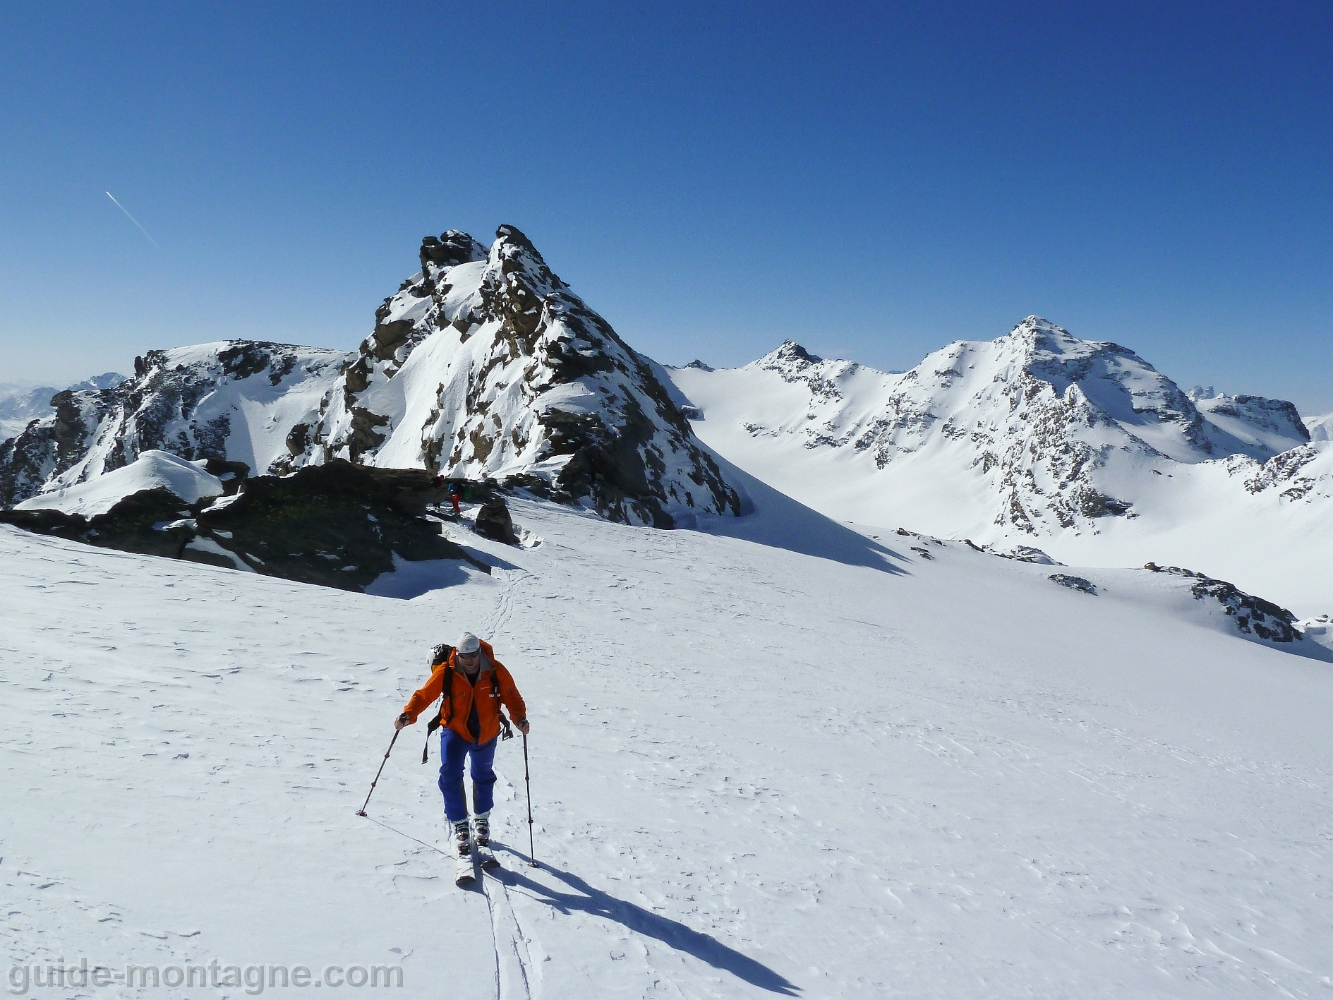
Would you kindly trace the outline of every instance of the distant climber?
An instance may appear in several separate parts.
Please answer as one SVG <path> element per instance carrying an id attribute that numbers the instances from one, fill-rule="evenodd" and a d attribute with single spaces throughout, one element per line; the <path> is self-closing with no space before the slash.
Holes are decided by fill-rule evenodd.
<path id="1" fill-rule="evenodd" d="M 441 727 L 441 765 L 439 781 L 447 821 L 451 824 L 459 864 L 457 881 L 472 880 L 472 848 L 475 842 L 480 863 L 488 869 L 498 864 L 490 849 L 489 826 L 495 780 L 493 761 L 502 728 L 509 737 L 509 724 L 500 711 L 501 704 L 508 709 L 514 726 L 526 736 L 530 730 L 525 704 L 507 668 L 496 659 L 490 644 L 465 631 L 454 647 L 440 646 L 430 679 L 414 694 L 394 723 L 398 730 L 416 722 L 420 714 L 443 694 L 440 714 L 430 723 L 429 731 Z M 471 830 L 464 783 L 464 765 L 470 755 L 473 790 Z"/>
<path id="2" fill-rule="evenodd" d="M 448 494 L 453 507 L 453 512 L 455 517 L 461 516 L 461 512 L 460 503 L 463 497 L 463 488 L 461 483 L 456 480 L 449 482 L 448 489 Z"/>

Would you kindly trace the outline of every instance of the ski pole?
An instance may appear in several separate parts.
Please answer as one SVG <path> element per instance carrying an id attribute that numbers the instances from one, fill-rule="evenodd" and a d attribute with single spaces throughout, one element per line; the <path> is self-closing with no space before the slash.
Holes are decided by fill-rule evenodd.
<path id="1" fill-rule="evenodd" d="M 528 745 L 527 734 L 523 733 L 523 742 L 525 769 L 525 783 L 527 798 L 528 819 L 530 838 L 530 857 L 529 866 L 537 867 L 533 842 L 533 821 L 531 805 L 530 782 L 528 755 Z"/>
<path id="2" fill-rule="evenodd" d="M 372 794 L 384 767 L 388 760 L 394 744 L 401 730 L 396 730 L 375 778 L 372 782 L 366 799 L 361 810 L 357 811 L 357 815 L 364 817 L 367 815 L 366 810 L 366 806 Z"/>

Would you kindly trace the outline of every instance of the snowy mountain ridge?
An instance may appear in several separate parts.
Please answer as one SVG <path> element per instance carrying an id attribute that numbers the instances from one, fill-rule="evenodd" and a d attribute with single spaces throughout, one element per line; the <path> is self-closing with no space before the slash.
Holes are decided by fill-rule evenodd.
<path id="1" fill-rule="evenodd" d="M 493 478 L 566 503 L 584 504 L 612 520 L 667 527 L 702 513 L 740 513 L 744 498 L 723 479 L 714 458 L 698 442 L 664 385 L 665 373 L 632 349 L 553 272 L 521 231 L 502 225 L 490 249 L 457 230 L 424 239 L 419 254 L 422 268 L 377 310 L 374 330 L 355 353 L 238 340 L 149 353 L 136 361 L 135 377 L 113 388 L 58 393 L 54 412 L 0 447 L 0 504 L 11 506 L 38 492 L 58 491 L 128 464 L 144 451 L 162 449 L 188 461 L 211 457 L 243 462 L 255 473 L 287 473 L 338 458 L 369 466 L 415 469 L 475 480 Z"/>
<path id="2" fill-rule="evenodd" d="M 286 432 L 301 414 L 317 406 L 348 358 L 346 352 L 253 341 L 226 341 L 168 350 L 153 350 L 135 360 L 135 376 L 109 387 L 65 390 L 52 397 L 55 414 L 29 425 L 21 434 L 0 446 L 0 504 L 11 506 L 41 491 L 59 491 L 129 465 L 146 451 L 165 451 L 188 461 L 212 458 L 243 462 L 251 471 L 264 470 L 287 451 Z"/>
<path id="3" fill-rule="evenodd" d="M 1314 581 L 1316 556 L 1295 543 L 1307 530 L 1333 522 L 1333 453 L 1314 442 L 1292 403 L 1242 395 L 1191 396 L 1133 352 L 1116 344 L 1083 341 L 1045 319 L 1030 316 L 1006 335 L 989 342 L 954 342 L 903 374 L 882 373 L 851 362 L 819 359 L 791 341 L 744 368 L 712 371 L 697 367 L 670 370 L 680 401 L 701 415 L 694 428 L 707 443 L 748 472 L 837 518 L 886 527 L 902 525 L 945 537 L 1039 545 L 1066 562 L 1130 566 L 1154 560 L 1213 567 L 1212 571 L 1270 595 L 1278 569 L 1246 579 L 1246 571 L 1280 549 L 1284 559 L 1310 560 L 1300 579 Z M 1235 549 L 1254 548 L 1239 558 L 1215 560 L 1219 538 L 1239 532 L 1249 537 Z M 1194 535 L 1183 548 L 1152 545 L 1181 530 Z M 1285 587 L 1283 602 L 1309 598 Z M 1333 606 L 1333 587 L 1321 585 L 1321 594 Z"/>

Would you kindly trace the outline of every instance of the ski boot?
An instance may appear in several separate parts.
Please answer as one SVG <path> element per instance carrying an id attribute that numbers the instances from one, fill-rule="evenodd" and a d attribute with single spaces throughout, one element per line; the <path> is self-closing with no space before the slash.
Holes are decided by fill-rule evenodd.
<path id="1" fill-rule="evenodd" d="M 474 838 L 479 862 L 482 868 L 488 870 L 498 868 L 500 864 L 490 847 L 489 826 L 489 812 L 473 816 Z"/>
<path id="2" fill-rule="evenodd" d="M 467 885 L 473 882 L 475 878 L 473 867 L 472 845 L 468 820 L 463 820 L 453 825 L 457 860 L 455 882 L 459 885 Z"/>

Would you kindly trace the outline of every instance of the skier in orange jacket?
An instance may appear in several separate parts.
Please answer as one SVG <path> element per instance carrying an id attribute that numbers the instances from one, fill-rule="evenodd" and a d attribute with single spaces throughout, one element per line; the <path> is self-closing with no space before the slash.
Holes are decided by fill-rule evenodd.
<path id="1" fill-rule="evenodd" d="M 493 806 L 493 790 L 496 778 L 492 765 L 502 723 L 499 705 L 504 704 L 519 731 L 526 735 L 530 730 L 525 704 L 508 670 L 495 657 L 490 644 L 465 631 L 448 657 L 437 665 L 429 680 L 415 692 L 394 723 L 397 730 L 416 722 L 420 714 L 444 693 L 441 711 L 441 766 L 439 782 L 447 818 L 453 827 L 459 858 L 470 855 L 472 842 L 463 777 L 465 761 L 470 755 L 473 786 L 472 818 L 477 846 L 489 849 L 489 815 Z M 446 679 L 450 680 L 448 691 L 443 687 Z"/>

